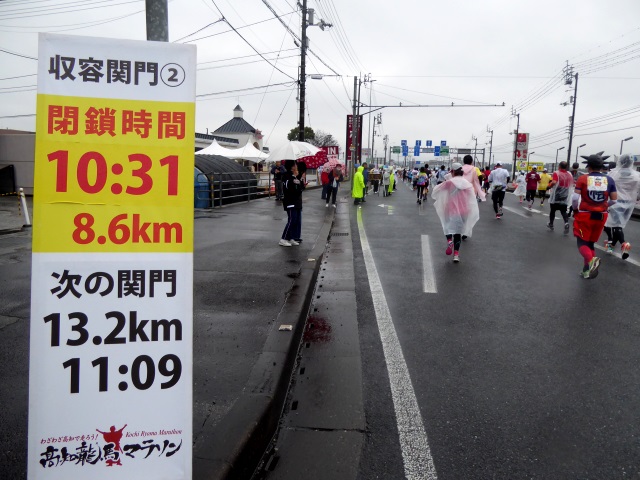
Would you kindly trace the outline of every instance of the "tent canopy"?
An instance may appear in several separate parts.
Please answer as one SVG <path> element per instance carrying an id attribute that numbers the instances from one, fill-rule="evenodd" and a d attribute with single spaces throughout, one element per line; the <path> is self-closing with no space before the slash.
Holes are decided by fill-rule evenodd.
<path id="1" fill-rule="evenodd" d="M 240 159 L 258 163 L 266 159 L 268 155 L 255 148 L 252 144 L 248 143 L 242 148 L 234 149 L 227 148 L 222 146 L 214 139 L 211 145 L 197 152 L 198 155 L 217 155 L 232 159 Z"/>

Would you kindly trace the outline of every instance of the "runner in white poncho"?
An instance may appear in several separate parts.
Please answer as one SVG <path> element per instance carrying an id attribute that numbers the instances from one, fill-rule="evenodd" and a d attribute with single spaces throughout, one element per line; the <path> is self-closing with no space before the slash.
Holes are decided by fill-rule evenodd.
<path id="1" fill-rule="evenodd" d="M 461 163 L 453 163 L 451 171 L 452 177 L 434 188 L 432 197 L 435 201 L 434 205 L 437 214 L 440 219 L 447 242 L 446 255 L 454 254 L 453 261 L 459 263 L 459 251 L 461 244 L 462 236 L 470 237 L 474 226 L 479 218 L 479 210 L 473 185 L 463 178 L 463 171 Z"/>
<path id="2" fill-rule="evenodd" d="M 604 230 L 608 238 L 604 243 L 608 253 L 613 253 L 615 245 L 620 242 L 623 260 L 628 258 L 631 247 L 630 243 L 625 241 L 623 229 L 628 223 L 640 194 L 640 172 L 633 170 L 633 162 L 630 156 L 625 154 L 619 158 L 617 167 L 610 172 L 609 176 L 614 179 L 618 194 L 618 198 L 617 203 L 609 207 L 609 214 L 605 225 Z"/>

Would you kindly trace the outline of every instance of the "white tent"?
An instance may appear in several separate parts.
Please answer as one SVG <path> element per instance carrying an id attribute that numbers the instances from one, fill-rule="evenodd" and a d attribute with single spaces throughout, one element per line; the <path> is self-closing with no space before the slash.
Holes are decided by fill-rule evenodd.
<path id="1" fill-rule="evenodd" d="M 233 159 L 238 159 L 258 163 L 262 161 L 269 156 L 255 148 L 252 144 L 248 143 L 243 148 L 232 149 L 221 146 L 214 138 L 212 144 L 201 150 L 195 153 L 206 155 L 218 155 Z"/>
<path id="2" fill-rule="evenodd" d="M 213 155 L 219 155 L 224 156 L 230 158 L 230 152 L 233 150 L 222 146 L 214 139 L 210 145 L 203 149 L 195 153 L 198 154 Z"/>
<path id="3" fill-rule="evenodd" d="M 232 156 L 230 158 L 236 159 L 240 159 L 258 163 L 263 161 L 269 156 L 256 148 L 248 142 L 244 147 L 237 149 L 229 149 Z"/>

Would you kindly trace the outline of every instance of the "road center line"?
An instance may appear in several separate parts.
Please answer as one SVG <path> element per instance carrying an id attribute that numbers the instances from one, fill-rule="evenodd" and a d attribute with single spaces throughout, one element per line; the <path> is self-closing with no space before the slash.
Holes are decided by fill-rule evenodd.
<path id="1" fill-rule="evenodd" d="M 406 478 L 411 479 L 437 480 L 437 475 L 431 454 L 423 422 L 409 373 L 391 316 L 362 221 L 362 211 L 357 209 L 357 221 L 362 250 L 368 276 L 377 323 L 380 335 L 389 378 Z"/>
<path id="2" fill-rule="evenodd" d="M 503 206 L 503 209 L 511 212 L 523 217 L 527 218 L 528 216 L 523 213 L 520 210 L 505 206 Z"/>
<path id="3" fill-rule="evenodd" d="M 423 289 L 424 293 L 437 293 L 437 288 L 433 266 L 432 257 L 430 252 L 429 235 L 421 235 L 422 251 L 423 273 Z"/>

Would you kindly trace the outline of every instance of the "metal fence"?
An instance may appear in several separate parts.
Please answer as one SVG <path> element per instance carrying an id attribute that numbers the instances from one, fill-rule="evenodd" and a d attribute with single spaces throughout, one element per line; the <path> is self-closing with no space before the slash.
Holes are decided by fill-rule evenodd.
<path id="1" fill-rule="evenodd" d="M 240 202 L 247 202 L 260 198 L 275 196 L 275 189 L 272 175 L 267 171 L 265 172 L 251 172 L 248 177 L 238 172 L 198 174 L 194 182 L 195 194 L 195 208 L 213 208 Z M 313 186 L 320 183 L 316 178 L 315 170 L 312 175 L 307 175 L 308 186 Z M 237 178 L 241 175 L 246 178 Z"/>
<path id="2" fill-rule="evenodd" d="M 196 208 L 213 208 L 234 203 L 243 202 L 247 202 L 257 198 L 261 198 L 270 194 L 269 189 L 270 178 L 268 172 L 251 173 L 250 175 L 244 175 L 237 172 L 221 173 L 212 172 L 214 173 L 198 174 L 195 180 L 195 204 Z"/>

